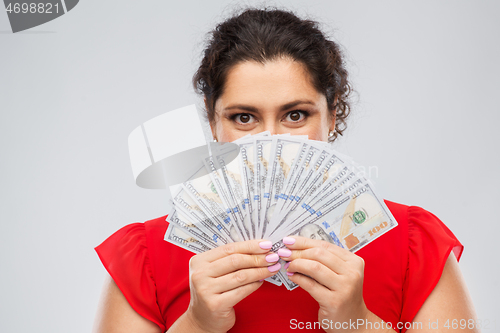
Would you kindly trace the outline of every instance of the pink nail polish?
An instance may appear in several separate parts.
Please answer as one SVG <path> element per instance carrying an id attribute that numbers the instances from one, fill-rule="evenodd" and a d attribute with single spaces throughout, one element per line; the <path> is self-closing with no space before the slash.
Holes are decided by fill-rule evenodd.
<path id="1" fill-rule="evenodd" d="M 295 274 L 292 272 L 287 272 L 287 276 L 291 276 Z"/>
<path id="2" fill-rule="evenodd" d="M 291 245 L 295 243 L 295 239 L 290 237 L 284 237 L 283 239 L 283 243 L 287 245 Z"/>
<path id="3" fill-rule="evenodd" d="M 260 248 L 265 249 L 271 249 L 272 245 L 272 242 L 270 241 L 263 241 L 259 243 Z"/>
<path id="4" fill-rule="evenodd" d="M 280 257 L 290 257 L 292 252 L 288 249 L 284 248 L 282 248 L 278 250 L 277 253 Z"/>
<path id="5" fill-rule="evenodd" d="M 267 255 L 265 258 L 267 262 L 272 263 L 270 262 L 275 262 L 279 260 L 279 255 L 275 253 L 274 253 Z"/>
<path id="6" fill-rule="evenodd" d="M 290 264 L 290 262 L 288 262 L 284 265 L 284 269 L 287 270 Z"/>
<path id="7" fill-rule="evenodd" d="M 268 269 L 270 272 L 274 272 L 278 271 L 281 267 L 281 264 L 279 263 L 275 263 L 277 264 L 268 267 Z"/>
<path id="8" fill-rule="evenodd" d="M 265 279 L 261 279 L 261 280 L 258 281 L 260 282 L 265 281 L 263 280 Z"/>

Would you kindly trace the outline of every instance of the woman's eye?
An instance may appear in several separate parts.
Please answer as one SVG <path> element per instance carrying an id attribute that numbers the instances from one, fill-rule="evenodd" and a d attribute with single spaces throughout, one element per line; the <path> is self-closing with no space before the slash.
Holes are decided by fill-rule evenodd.
<path id="1" fill-rule="evenodd" d="M 253 116 L 249 114 L 236 114 L 233 119 L 238 123 L 245 124 L 251 123 L 253 120 Z"/>
<path id="2" fill-rule="evenodd" d="M 287 114 L 286 119 L 288 121 L 294 122 L 298 122 L 304 119 L 306 115 L 305 112 L 299 111 L 292 111 Z"/>

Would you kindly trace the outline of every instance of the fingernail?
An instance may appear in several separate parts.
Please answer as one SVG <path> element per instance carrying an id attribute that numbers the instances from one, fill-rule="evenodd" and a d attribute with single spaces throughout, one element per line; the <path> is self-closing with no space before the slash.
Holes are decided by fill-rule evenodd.
<path id="1" fill-rule="evenodd" d="M 292 252 L 288 249 L 284 248 L 282 248 L 278 250 L 277 253 L 280 257 L 290 257 Z"/>
<path id="2" fill-rule="evenodd" d="M 281 267 L 281 264 L 279 263 L 275 263 L 277 264 L 268 267 L 268 269 L 270 272 L 274 272 L 278 271 Z"/>
<path id="3" fill-rule="evenodd" d="M 267 262 L 272 263 L 270 262 L 275 262 L 279 260 L 279 255 L 275 253 L 274 253 L 267 255 L 265 258 Z"/>
<path id="4" fill-rule="evenodd" d="M 272 245 L 272 242 L 270 241 L 263 241 L 259 243 L 260 248 L 265 249 L 271 249 Z"/>
<path id="5" fill-rule="evenodd" d="M 288 270 L 288 268 L 290 264 L 290 262 L 287 262 L 284 266 L 285 271 L 287 268 Z"/>
<path id="6" fill-rule="evenodd" d="M 291 276 L 295 274 L 292 272 L 287 272 L 287 274 L 286 272 L 287 276 Z"/>
<path id="7" fill-rule="evenodd" d="M 265 279 L 261 279 L 261 280 L 258 281 L 260 282 L 265 281 L 263 280 Z"/>
<path id="8" fill-rule="evenodd" d="M 290 237 L 284 237 L 283 239 L 283 243 L 287 245 L 291 245 L 295 243 L 295 239 Z"/>

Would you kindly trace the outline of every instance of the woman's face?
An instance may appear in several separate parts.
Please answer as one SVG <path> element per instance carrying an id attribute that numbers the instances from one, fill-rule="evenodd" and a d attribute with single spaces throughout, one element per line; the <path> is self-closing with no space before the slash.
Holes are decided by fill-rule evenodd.
<path id="1" fill-rule="evenodd" d="M 263 64 L 252 61 L 242 62 L 232 67 L 228 72 L 223 93 L 216 102 L 215 109 L 215 118 L 211 126 L 214 137 L 221 142 L 231 142 L 245 135 L 258 133 L 264 131 L 269 131 L 273 134 L 291 133 L 293 135 L 308 135 L 309 139 L 327 141 L 329 131 L 334 129 L 335 119 L 328 111 L 326 97 L 315 89 L 305 66 L 298 62 L 287 59 L 280 59 Z"/>

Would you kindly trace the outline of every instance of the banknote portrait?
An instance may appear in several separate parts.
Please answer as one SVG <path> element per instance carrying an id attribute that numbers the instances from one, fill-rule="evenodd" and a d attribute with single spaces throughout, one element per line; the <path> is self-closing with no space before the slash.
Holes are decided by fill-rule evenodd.
<path id="1" fill-rule="evenodd" d="M 300 236 L 305 237 L 312 239 L 318 239 L 322 240 L 335 244 L 335 243 L 332 237 L 324 231 L 321 227 L 316 224 L 311 223 L 304 226 L 300 229 L 299 234 Z"/>

